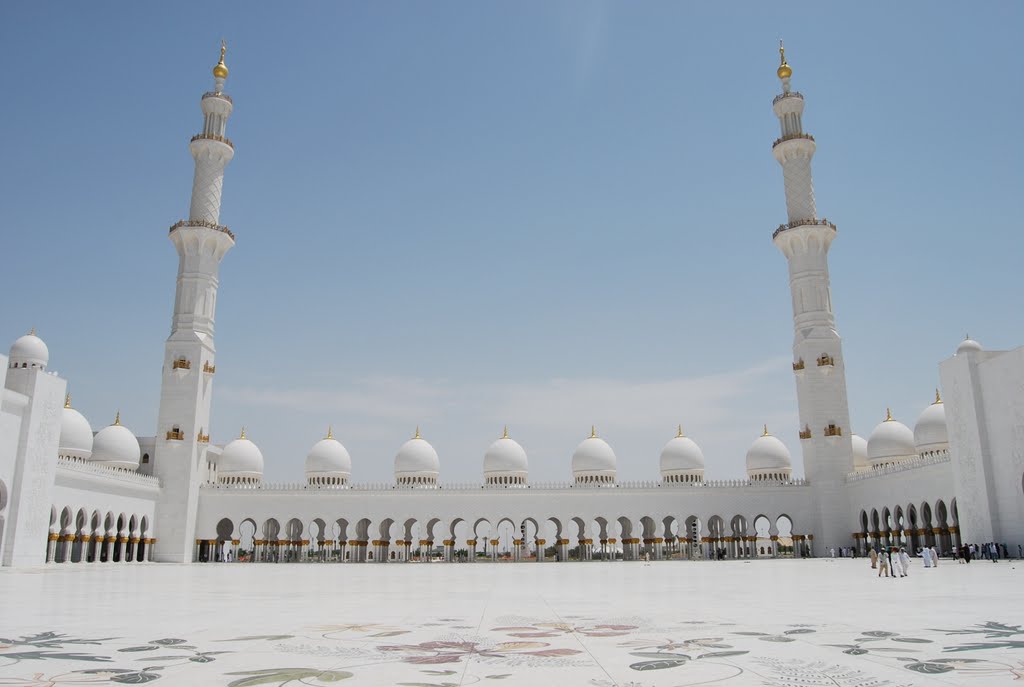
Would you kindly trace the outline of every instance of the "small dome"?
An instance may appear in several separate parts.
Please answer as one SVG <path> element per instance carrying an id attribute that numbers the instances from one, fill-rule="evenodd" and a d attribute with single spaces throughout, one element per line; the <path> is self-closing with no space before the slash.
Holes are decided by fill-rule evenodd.
<path id="1" fill-rule="evenodd" d="M 333 438 L 333 433 L 329 430 L 327 437 L 316 443 L 311 449 L 306 458 L 305 471 L 307 478 L 335 477 L 343 478 L 346 482 L 351 473 L 352 464 L 350 455 L 346 449 L 340 442 Z"/>
<path id="2" fill-rule="evenodd" d="M 114 423 L 102 429 L 93 437 L 92 452 L 90 459 L 92 463 L 131 470 L 138 470 L 141 452 L 139 442 L 133 433 L 127 428 L 120 424 L 119 412 Z"/>
<path id="3" fill-rule="evenodd" d="M 870 469 L 871 466 L 868 457 L 868 442 L 862 437 L 854 433 L 851 438 L 853 453 L 853 466 L 855 471 L 862 471 Z"/>
<path id="4" fill-rule="evenodd" d="M 672 475 L 697 472 L 703 472 L 705 465 L 705 458 L 699 446 L 691 439 L 683 434 L 680 426 L 678 434 L 665 445 L 660 454 L 660 470 L 663 478 Z"/>
<path id="5" fill-rule="evenodd" d="M 764 433 L 754 441 L 746 455 L 746 467 L 749 478 L 772 473 L 781 473 L 788 474 L 792 466 L 790 452 L 783 442 L 769 433 L 765 426 Z"/>
<path id="6" fill-rule="evenodd" d="M 247 439 L 243 428 L 239 438 L 232 441 L 225 445 L 217 462 L 218 477 L 223 481 L 261 481 L 264 467 L 264 461 L 261 451 L 251 440 Z"/>
<path id="7" fill-rule="evenodd" d="M 58 456 L 82 459 L 88 459 L 92 456 L 94 441 L 92 429 L 89 423 L 81 413 L 71 407 L 70 402 L 70 395 L 68 395 L 62 414 Z"/>
<path id="8" fill-rule="evenodd" d="M 908 427 L 892 418 L 891 412 L 887 412 L 887 419 L 876 426 L 869 437 L 867 445 L 869 461 L 873 467 L 899 461 L 916 455 L 914 444 L 914 435 Z"/>
<path id="9" fill-rule="evenodd" d="M 956 350 L 957 355 L 965 353 L 978 352 L 982 351 L 983 349 L 980 343 L 968 337 L 960 343 Z"/>
<path id="10" fill-rule="evenodd" d="M 617 459 L 610 445 L 596 435 L 596 431 L 593 427 L 591 435 L 577 446 L 572 456 L 571 466 L 574 477 L 578 481 L 582 478 L 599 478 L 595 481 L 614 481 L 616 473 Z"/>
<path id="11" fill-rule="evenodd" d="M 526 452 L 519 443 L 509 437 L 506 429 L 503 436 L 491 444 L 485 453 L 483 470 L 485 479 L 502 476 L 509 477 L 521 477 L 525 478 L 528 472 L 528 461 Z"/>
<path id="12" fill-rule="evenodd" d="M 788 64 L 783 63 L 777 70 L 777 74 L 780 79 L 790 78 L 792 74 L 792 70 Z"/>
<path id="13" fill-rule="evenodd" d="M 49 354 L 48 347 L 42 339 L 35 335 L 34 328 L 30 333 L 18 338 L 11 347 L 9 355 L 9 365 L 20 367 L 36 367 L 45 368 L 48 362 Z"/>
<path id="14" fill-rule="evenodd" d="M 439 457 L 432 445 L 421 437 L 417 427 L 415 436 L 401 446 L 395 458 L 394 465 L 394 472 L 396 479 L 399 483 L 405 483 L 414 480 L 425 480 L 420 483 L 435 483 L 439 474 L 440 466 Z"/>
<path id="15" fill-rule="evenodd" d="M 916 453 L 920 454 L 934 451 L 943 451 L 948 450 L 948 434 L 945 416 L 945 408 L 937 390 L 935 402 L 927 407 L 919 416 L 915 424 L 913 434 Z"/>

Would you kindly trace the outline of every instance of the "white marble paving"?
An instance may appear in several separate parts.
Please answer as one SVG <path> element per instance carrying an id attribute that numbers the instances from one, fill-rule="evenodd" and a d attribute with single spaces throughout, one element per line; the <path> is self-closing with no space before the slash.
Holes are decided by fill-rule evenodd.
<path id="1" fill-rule="evenodd" d="M 731 562 L 452 564 L 215 564 L 184 566 L 141 564 L 65 564 L 36 569 L 0 571 L 0 685 L 139 684 L 252 687 L 285 685 L 536 686 L 638 687 L 700 685 L 839 685 L 846 687 L 893 685 L 998 685 L 1024 678 L 1024 566 L 1012 562 L 947 563 L 926 571 L 917 562 L 906 579 L 878 579 L 864 559 Z"/>

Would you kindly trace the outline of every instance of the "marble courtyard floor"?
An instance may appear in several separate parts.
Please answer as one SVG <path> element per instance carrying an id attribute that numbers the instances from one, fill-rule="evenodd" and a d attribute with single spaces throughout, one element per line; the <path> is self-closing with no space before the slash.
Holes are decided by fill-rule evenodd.
<path id="1" fill-rule="evenodd" d="M 865 560 L 489 564 L 211 564 L 187 566 L 148 564 L 64 564 L 26 570 L 0 569 L 0 685 L 160 684 L 245 687 L 318 685 L 507 686 L 671 687 L 689 685 L 829 685 L 847 687 L 894 685 L 1000 685 L 1024 678 L 1024 564 L 981 561 L 926 570 L 916 561 L 907 579 L 878 579 Z"/>

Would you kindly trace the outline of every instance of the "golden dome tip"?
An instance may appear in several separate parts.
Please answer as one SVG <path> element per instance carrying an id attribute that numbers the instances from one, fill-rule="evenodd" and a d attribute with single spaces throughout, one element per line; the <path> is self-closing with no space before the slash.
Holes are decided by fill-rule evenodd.
<path id="1" fill-rule="evenodd" d="M 792 69 L 788 64 L 785 57 L 785 51 L 783 41 L 780 39 L 779 43 L 780 65 L 777 70 L 777 74 L 780 79 L 785 79 L 791 77 L 792 73 Z"/>
<path id="2" fill-rule="evenodd" d="M 228 69 L 225 64 L 226 42 L 222 40 L 221 46 L 220 59 L 213 69 L 213 75 L 217 78 L 226 79 L 228 75 Z"/>

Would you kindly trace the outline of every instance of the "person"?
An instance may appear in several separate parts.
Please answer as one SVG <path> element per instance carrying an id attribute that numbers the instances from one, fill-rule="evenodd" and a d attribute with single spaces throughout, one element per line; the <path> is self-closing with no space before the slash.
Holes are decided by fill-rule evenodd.
<path id="1" fill-rule="evenodd" d="M 900 562 L 902 567 L 903 577 L 906 577 L 909 573 L 910 556 L 909 555 L 904 547 L 901 547 L 899 554 Z"/>
<path id="2" fill-rule="evenodd" d="M 871 568 L 876 570 L 878 561 L 878 554 L 875 548 L 871 548 L 869 556 L 871 561 Z"/>
<path id="3" fill-rule="evenodd" d="M 885 577 L 889 577 L 889 568 L 887 560 L 887 555 L 884 549 L 881 554 L 877 556 L 878 572 L 878 577 L 882 577 L 883 572 L 885 573 Z"/>
<path id="4" fill-rule="evenodd" d="M 831 547 L 830 550 L 830 555 L 833 560 L 836 556 L 836 552 L 834 547 Z"/>
<path id="5" fill-rule="evenodd" d="M 923 547 L 920 551 L 920 555 L 923 561 L 923 568 L 931 568 L 930 551 L 927 547 Z"/>
<path id="6" fill-rule="evenodd" d="M 889 550 L 889 565 L 892 577 L 894 578 L 899 577 L 904 577 L 905 575 L 902 568 L 902 563 L 899 556 L 899 550 L 892 546 Z"/>
<path id="7" fill-rule="evenodd" d="M 989 545 L 989 550 L 990 560 L 994 563 L 998 561 L 999 555 L 998 551 L 997 546 L 993 541 Z"/>
<path id="8" fill-rule="evenodd" d="M 930 548 L 931 559 L 932 561 L 932 566 L 938 568 L 938 552 L 933 544 Z"/>

